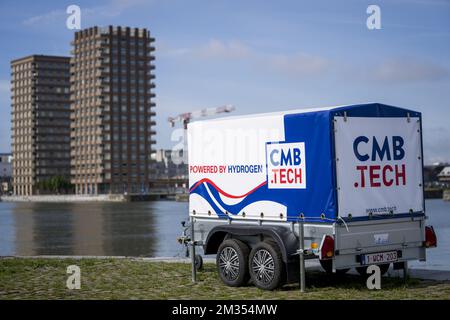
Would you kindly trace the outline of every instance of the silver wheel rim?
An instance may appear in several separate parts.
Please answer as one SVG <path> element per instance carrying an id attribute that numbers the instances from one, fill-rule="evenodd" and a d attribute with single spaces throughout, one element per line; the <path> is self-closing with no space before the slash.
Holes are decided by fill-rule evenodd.
<path id="1" fill-rule="evenodd" d="M 274 271 L 275 267 L 274 264 L 274 260 L 272 256 L 268 250 L 264 249 L 259 249 L 254 255 L 252 259 L 251 266 L 254 275 L 257 280 L 265 284 L 271 283 L 274 278 Z"/>
<path id="2" fill-rule="evenodd" d="M 236 250 L 231 247 L 225 247 L 221 252 L 219 258 L 219 268 L 222 275 L 229 281 L 233 281 L 237 279 L 239 275 L 239 258 Z"/>

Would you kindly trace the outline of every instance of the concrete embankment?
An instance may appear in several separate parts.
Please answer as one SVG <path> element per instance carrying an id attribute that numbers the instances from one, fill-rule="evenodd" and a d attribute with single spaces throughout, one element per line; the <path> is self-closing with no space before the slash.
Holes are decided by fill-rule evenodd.
<path id="1" fill-rule="evenodd" d="M 1 201 L 8 202 L 122 202 L 129 201 L 129 198 L 125 195 L 35 195 L 31 196 L 1 196 Z"/>

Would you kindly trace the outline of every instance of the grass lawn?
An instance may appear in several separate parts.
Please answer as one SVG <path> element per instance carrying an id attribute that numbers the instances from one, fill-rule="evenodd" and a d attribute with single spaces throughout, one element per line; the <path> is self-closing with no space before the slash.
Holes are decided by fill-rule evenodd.
<path id="1" fill-rule="evenodd" d="M 1 258 L 0 263 L 0 299 L 239 299 L 377 299 L 450 299 L 450 282 L 424 281 L 411 278 L 406 284 L 402 279 L 382 278 L 382 290 L 368 290 L 360 277 L 351 275 L 341 276 L 334 276 L 319 272 L 311 272 L 307 274 L 307 292 L 302 294 L 298 289 L 298 285 L 289 285 L 272 292 L 260 290 L 250 285 L 246 287 L 232 288 L 223 285 L 218 278 L 214 264 L 205 264 L 204 270 L 198 273 L 198 284 L 191 283 L 190 265 L 181 263 L 166 263 L 127 259 L 100 260 L 96 259 L 31 259 Z M 66 289 L 66 267 L 73 264 L 81 267 L 81 290 Z"/>

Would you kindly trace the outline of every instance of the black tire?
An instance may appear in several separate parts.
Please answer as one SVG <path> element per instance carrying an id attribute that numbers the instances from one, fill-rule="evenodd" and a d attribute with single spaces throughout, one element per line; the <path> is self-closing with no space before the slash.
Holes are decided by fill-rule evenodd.
<path id="1" fill-rule="evenodd" d="M 332 274 L 332 260 L 330 259 L 328 260 L 319 260 L 321 265 L 321 266 L 327 274 Z M 339 275 L 343 275 L 347 273 L 350 269 L 351 268 L 347 268 L 343 269 L 336 269 L 336 274 Z"/>
<path id="2" fill-rule="evenodd" d="M 249 279 L 248 266 L 249 247 L 241 241 L 236 239 L 228 239 L 223 241 L 219 247 L 216 257 L 216 263 L 219 276 L 223 283 L 228 286 L 235 287 L 241 286 L 247 283 Z"/>
<path id="3" fill-rule="evenodd" d="M 195 267 L 197 271 L 201 271 L 203 268 L 203 259 L 201 255 L 195 255 L 195 260 L 194 258 L 195 266 Z"/>
<path id="4" fill-rule="evenodd" d="M 274 241 L 269 240 L 267 241 L 260 242 L 250 251 L 249 262 L 249 270 L 252 281 L 259 288 L 265 290 L 273 290 L 279 287 L 284 283 L 286 276 L 286 271 L 285 266 L 282 260 L 282 256 L 279 247 Z"/>
<path id="5" fill-rule="evenodd" d="M 356 267 L 356 270 L 361 276 L 366 277 L 368 276 L 367 271 L 368 266 L 363 266 L 365 267 Z M 390 266 L 390 263 L 386 263 L 388 264 L 382 264 L 378 265 L 380 268 L 380 273 L 382 277 L 388 270 Z"/>

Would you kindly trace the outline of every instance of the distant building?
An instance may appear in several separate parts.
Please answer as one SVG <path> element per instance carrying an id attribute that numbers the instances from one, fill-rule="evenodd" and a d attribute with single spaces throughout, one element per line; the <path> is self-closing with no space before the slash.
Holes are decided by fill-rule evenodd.
<path id="1" fill-rule="evenodd" d="M 12 80 L 11 84 L 12 106 L 12 148 L 13 160 L 12 164 L 13 190 L 15 195 L 32 195 L 39 192 L 39 184 L 55 176 L 70 177 L 70 97 L 69 89 L 70 61 L 68 57 L 33 55 L 11 61 Z"/>
<path id="2" fill-rule="evenodd" d="M 152 44 L 154 40 L 147 29 L 112 27 L 103 28 L 94 27 L 76 32 L 72 43 L 71 78 L 71 108 L 72 112 L 71 157 L 71 180 L 78 194 L 132 193 L 148 193 L 152 176 L 151 159 L 152 146 L 155 142 L 154 137 L 155 116 L 153 99 L 156 95 L 151 91 L 154 87 L 152 70 L 154 57 L 152 53 L 155 49 Z"/>
<path id="3" fill-rule="evenodd" d="M 155 179 L 188 179 L 188 167 L 186 163 L 182 161 L 183 159 L 183 150 L 178 150 L 176 151 L 160 149 L 155 152 L 152 156 L 154 163 Z"/>
<path id="4" fill-rule="evenodd" d="M 423 173 L 425 185 L 425 187 L 439 187 L 441 183 L 439 182 L 438 175 L 448 164 L 442 163 L 434 163 L 436 164 L 428 165 L 424 166 Z"/>
<path id="5" fill-rule="evenodd" d="M 9 192 L 11 188 L 12 172 L 12 154 L 4 153 L 0 153 L 0 194 Z"/>
<path id="6" fill-rule="evenodd" d="M 0 178 L 2 179 L 11 178 L 12 176 L 12 154 L 6 153 L 0 153 Z"/>
<path id="7" fill-rule="evenodd" d="M 445 166 L 437 176 L 440 182 L 448 184 L 449 182 L 450 184 L 450 166 Z"/>

